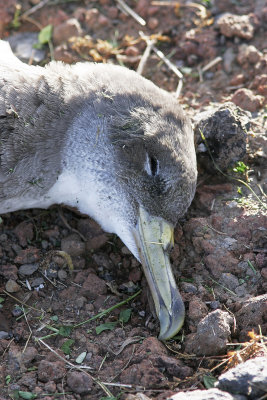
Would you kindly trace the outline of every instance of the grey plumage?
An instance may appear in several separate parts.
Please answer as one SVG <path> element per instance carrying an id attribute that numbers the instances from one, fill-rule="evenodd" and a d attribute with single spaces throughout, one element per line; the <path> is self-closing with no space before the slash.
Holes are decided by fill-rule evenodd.
<path id="1" fill-rule="evenodd" d="M 140 250 L 131 232 L 137 226 L 140 206 L 150 215 L 175 225 L 177 219 L 185 213 L 194 195 L 196 180 L 196 163 L 191 125 L 176 100 L 169 94 L 134 72 L 118 66 L 88 63 L 81 63 L 71 66 L 58 62 L 52 62 L 44 68 L 24 65 L 14 57 L 5 43 L 1 42 L 0 46 L 6 53 L 0 52 L 0 213 L 34 207 L 47 207 L 56 202 L 74 206 L 96 219 L 106 231 L 116 232 L 139 260 Z"/>

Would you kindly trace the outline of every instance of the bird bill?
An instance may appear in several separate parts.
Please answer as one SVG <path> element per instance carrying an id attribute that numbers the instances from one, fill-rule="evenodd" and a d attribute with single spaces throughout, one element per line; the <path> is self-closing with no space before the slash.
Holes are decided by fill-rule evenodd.
<path id="1" fill-rule="evenodd" d="M 140 259 L 142 263 L 145 275 L 149 284 L 155 307 L 156 313 L 160 322 L 160 331 L 159 340 L 166 340 L 171 338 L 176 335 L 183 325 L 185 312 L 183 301 L 177 288 L 170 264 L 169 252 L 173 245 L 174 241 L 173 234 L 174 230 L 173 226 L 163 219 L 158 217 L 151 216 L 142 206 L 139 210 L 139 219 L 135 237 L 136 244 L 138 249 Z"/>

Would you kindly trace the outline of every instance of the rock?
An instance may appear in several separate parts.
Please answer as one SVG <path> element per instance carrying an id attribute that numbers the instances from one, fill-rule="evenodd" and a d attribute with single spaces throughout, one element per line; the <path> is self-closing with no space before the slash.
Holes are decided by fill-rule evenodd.
<path id="1" fill-rule="evenodd" d="M 248 399 L 257 399 L 262 396 L 266 395 L 267 389 L 267 357 L 259 357 L 254 359 L 249 360 L 231 369 L 220 376 L 216 385 L 216 387 L 222 390 L 229 392 L 233 394 L 238 394 L 248 396 Z"/>
<path id="2" fill-rule="evenodd" d="M 23 247 L 27 246 L 28 242 L 32 240 L 34 236 L 33 228 L 33 224 L 32 223 L 28 223 L 24 221 L 25 222 L 21 222 L 19 225 L 18 224 L 14 230 L 14 234 L 15 233 L 19 240 L 19 244 Z"/>
<path id="3" fill-rule="evenodd" d="M 62 239 L 61 244 L 61 250 L 69 254 L 70 256 L 75 257 L 83 255 L 85 252 L 85 243 L 81 241 L 80 237 L 76 234 L 72 234 Z"/>
<path id="4" fill-rule="evenodd" d="M 39 266 L 38 263 L 33 263 L 35 264 L 25 264 L 20 266 L 18 271 L 20 275 L 29 276 L 33 274 L 33 273 L 37 271 Z"/>
<path id="5" fill-rule="evenodd" d="M 66 42 L 69 38 L 77 36 L 82 36 L 83 32 L 79 22 L 76 18 L 71 18 L 66 21 L 54 27 L 53 34 L 53 40 L 56 45 L 58 45 L 62 43 L 62 42 Z"/>
<path id="6" fill-rule="evenodd" d="M 242 67 L 247 64 L 249 63 L 252 64 L 256 64 L 260 59 L 262 55 L 262 54 L 255 46 L 246 44 L 243 44 L 239 46 L 238 51 L 237 60 Z"/>
<path id="7" fill-rule="evenodd" d="M 231 333 L 230 327 L 233 322 L 233 318 L 226 312 L 219 310 L 215 310 L 209 314 L 204 318 L 200 321 L 197 327 L 197 332 L 189 335 L 186 339 L 185 346 L 186 352 L 195 354 L 199 356 L 204 355 L 208 356 L 221 354 L 226 351 L 226 345 L 228 341 L 229 337 Z"/>
<path id="8" fill-rule="evenodd" d="M 204 302 L 200 300 L 197 296 L 192 296 L 192 298 L 189 303 L 189 310 L 187 314 L 187 316 L 191 321 L 194 325 L 197 325 L 201 319 L 202 320 L 208 313 L 208 308 Z"/>
<path id="9" fill-rule="evenodd" d="M 30 366 L 30 363 L 35 359 L 38 354 L 37 348 L 30 346 L 25 349 L 25 350 L 22 354 L 22 359 L 23 363 L 27 366 Z"/>
<path id="10" fill-rule="evenodd" d="M 224 68 L 227 73 L 231 73 L 233 68 L 233 63 L 236 57 L 234 51 L 232 47 L 228 47 L 223 56 L 223 62 Z"/>
<path id="11" fill-rule="evenodd" d="M 107 288 L 104 280 L 101 279 L 96 275 L 92 273 L 89 273 L 86 280 L 85 281 L 82 286 L 81 291 L 81 295 L 84 296 L 90 300 L 94 300 L 97 296 L 106 294 L 107 292 Z"/>
<path id="12" fill-rule="evenodd" d="M 62 61 L 69 64 L 74 63 L 80 61 L 80 60 L 74 53 L 70 51 L 67 45 L 68 44 L 61 44 L 54 49 L 54 57 L 56 61 Z"/>
<path id="13" fill-rule="evenodd" d="M 237 15 L 229 13 L 225 13 L 218 19 L 217 23 L 219 27 L 221 33 L 225 36 L 230 38 L 236 36 L 248 40 L 252 39 L 254 35 L 254 27 L 251 21 L 252 20 L 251 16 L 247 15 Z"/>
<path id="14" fill-rule="evenodd" d="M 122 383 L 143 386 L 147 389 L 154 389 L 158 388 L 163 387 L 166 381 L 164 375 L 160 372 L 159 368 L 153 366 L 153 365 L 149 359 L 145 359 L 137 364 L 133 364 L 129 367 L 124 370 L 120 375 L 120 382 Z"/>
<path id="15" fill-rule="evenodd" d="M 148 24 L 149 29 L 153 30 L 157 28 L 159 24 L 159 20 L 158 19 L 154 17 L 150 17 L 148 20 L 147 26 Z"/>
<path id="16" fill-rule="evenodd" d="M 39 364 L 38 369 L 38 379 L 43 382 L 54 381 L 56 382 L 59 381 L 65 376 L 66 372 L 65 366 L 63 362 L 59 361 L 55 361 L 53 362 L 45 360 L 41 360 Z"/>
<path id="17" fill-rule="evenodd" d="M 50 382 L 45 383 L 44 387 L 44 391 L 47 393 L 51 393 L 52 394 L 56 393 L 56 383 L 52 381 L 48 381 Z"/>
<path id="18" fill-rule="evenodd" d="M 242 88 L 237 90 L 234 94 L 231 99 L 232 102 L 238 106 L 243 109 L 251 112 L 255 112 L 260 109 L 263 104 L 264 100 L 264 97 L 259 95 L 254 95 L 254 94 L 250 89 L 244 88 Z"/>
<path id="19" fill-rule="evenodd" d="M 258 331 L 258 326 L 261 326 L 262 331 L 265 332 L 267 328 L 267 294 L 266 294 L 251 298 L 245 302 L 240 310 L 236 314 L 236 318 L 237 326 L 240 331 L 240 341 L 247 341 L 248 339 L 247 333 L 253 329 Z"/>
<path id="20" fill-rule="evenodd" d="M 67 375 L 67 383 L 71 390 L 75 393 L 80 394 L 84 394 L 88 393 L 92 390 L 93 382 L 92 378 L 87 374 L 84 372 L 72 371 L 74 372 L 69 372 Z"/>
<path id="21" fill-rule="evenodd" d="M 21 288 L 14 280 L 10 279 L 9 279 L 6 284 L 5 287 L 6 291 L 10 293 L 14 293 L 19 291 Z"/>
<path id="22" fill-rule="evenodd" d="M 242 160 L 246 153 L 247 130 L 249 130 L 249 119 L 246 113 L 233 105 L 233 103 L 228 102 L 219 107 L 217 110 L 212 109 L 206 112 L 200 113 L 196 118 L 194 131 L 196 140 L 198 147 L 201 143 L 206 150 L 199 152 L 197 147 L 198 162 L 200 163 L 203 168 L 210 170 L 215 168 L 210 158 L 209 152 L 206 147 L 208 146 L 210 151 L 217 166 L 224 171 L 237 162 Z M 200 133 L 202 132 L 205 138 L 204 143 Z"/>
<path id="23" fill-rule="evenodd" d="M 18 278 L 17 274 L 18 270 L 16 266 L 8 264 L 9 265 L 0 265 L 0 275 L 7 279 L 17 280 Z"/>
<path id="24" fill-rule="evenodd" d="M 14 54 L 22 61 L 27 63 L 31 58 L 34 63 L 39 63 L 45 59 L 46 54 L 44 50 L 34 48 L 34 45 L 38 43 L 38 33 L 32 32 L 24 32 L 26 33 L 21 33 L 10 36 L 7 40 L 11 47 Z"/>
<path id="25" fill-rule="evenodd" d="M 220 278 L 219 281 L 220 284 L 233 291 L 234 290 L 239 286 L 239 281 L 237 277 L 230 273 L 222 273 Z"/>
<path id="26" fill-rule="evenodd" d="M 246 400 L 246 397 L 241 396 L 237 397 L 225 392 L 215 388 L 216 389 L 202 390 L 197 390 L 185 392 L 181 392 L 176 394 L 166 400 Z"/>
<path id="27" fill-rule="evenodd" d="M 16 263 L 21 265 L 25 264 L 29 264 L 38 262 L 40 258 L 40 250 L 37 248 L 33 247 L 29 247 L 26 249 L 21 251 L 17 256 L 14 261 Z"/>
<path id="28" fill-rule="evenodd" d="M 259 94 L 267 97 L 267 74 L 263 74 L 258 76 L 256 76 L 250 86 L 251 88 L 256 90 Z"/>
<path id="29" fill-rule="evenodd" d="M 150 400 L 152 399 L 148 397 L 144 394 L 142 393 L 139 393 L 135 394 L 128 394 L 126 398 L 124 399 L 127 400 Z"/>

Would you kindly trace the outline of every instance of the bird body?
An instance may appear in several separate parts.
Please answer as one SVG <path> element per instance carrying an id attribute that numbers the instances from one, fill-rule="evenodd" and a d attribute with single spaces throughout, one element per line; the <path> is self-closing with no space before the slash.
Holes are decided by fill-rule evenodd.
<path id="1" fill-rule="evenodd" d="M 81 63 L 71 66 L 55 61 L 44 67 L 25 65 L 14 56 L 6 42 L 0 42 L 0 88 L 0 213 L 36 207 L 46 208 L 53 204 L 63 204 L 75 207 L 81 212 L 94 218 L 106 231 L 116 233 L 142 263 L 148 263 L 146 245 L 143 249 L 144 236 L 156 229 L 155 243 L 167 236 L 166 243 L 171 240 L 167 226 L 173 227 L 179 217 L 183 215 L 190 204 L 194 194 L 197 174 L 192 128 L 181 108 L 173 97 L 133 71 L 118 66 L 88 63 Z M 164 246 L 160 246 L 165 261 L 165 252 Z M 172 276 L 169 280 L 175 285 Z"/>

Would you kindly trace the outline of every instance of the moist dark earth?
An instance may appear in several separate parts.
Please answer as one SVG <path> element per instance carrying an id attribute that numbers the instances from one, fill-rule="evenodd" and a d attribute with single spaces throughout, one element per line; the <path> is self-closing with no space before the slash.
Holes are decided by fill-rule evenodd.
<path id="1" fill-rule="evenodd" d="M 267 2 L 263 0 L 174 2 L 138 0 L 126 2 L 147 24 L 142 26 L 131 16 L 124 12 L 120 1 L 29 1 L 1 0 L 0 5 L 0 37 L 9 40 L 16 52 L 25 62 L 43 65 L 53 59 L 66 62 L 89 61 L 115 63 L 136 70 L 147 44 L 140 36 L 139 30 L 155 41 L 155 46 L 185 75 L 179 100 L 196 126 L 206 111 L 213 112 L 227 102 L 232 102 L 244 120 L 244 151 L 238 151 L 239 144 L 227 142 L 222 132 L 219 142 L 214 138 L 211 150 L 207 144 L 214 129 L 208 119 L 196 136 L 199 175 L 196 196 L 190 208 L 175 230 L 175 245 L 171 255 L 173 268 L 186 308 L 186 321 L 178 336 L 164 344 L 158 340 L 159 325 L 154 315 L 147 285 L 140 265 L 116 236 L 104 233 L 94 221 L 67 208 L 56 206 L 48 210 L 34 209 L 2 215 L 0 222 L 0 355 L 0 399 L 104 399 L 168 399 L 176 393 L 212 387 L 220 374 L 249 360 L 266 356 L 267 312 L 267 228 L 266 205 L 267 177 L 267 99 Z M 176 92 L 179 78 L 152 50 L 144 66 L 143 75 L 169 92 Z M 17 44 L 38 43 L 38 32 L 51 23 L 53 34 L 36 54 L 34 47 L 27 52 Z M 243 393 L 243 399 L 266 398 L 266 385 L 261 394 Z M 239 156 L 237 164 L 231 151 Z"/>

